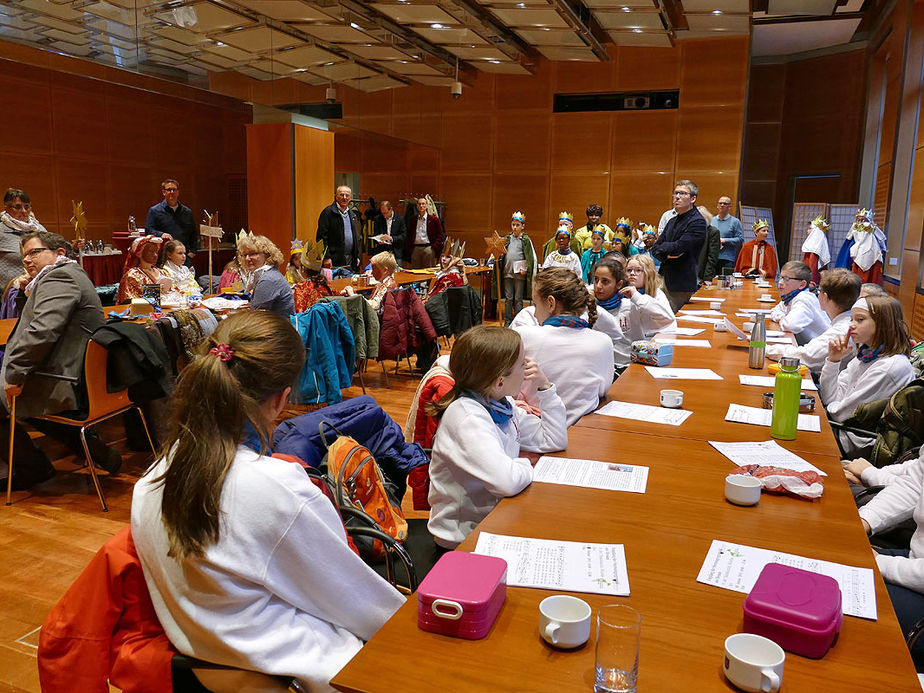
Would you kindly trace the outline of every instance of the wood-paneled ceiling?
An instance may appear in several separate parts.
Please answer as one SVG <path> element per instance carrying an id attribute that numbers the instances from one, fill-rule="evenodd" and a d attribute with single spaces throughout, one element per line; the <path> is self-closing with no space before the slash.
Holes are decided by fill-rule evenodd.
<path id="1" fill-rule="evenodd" d="M 671 46 L 677 39 L 750 34 L 754 16 L 764 22 L 791 17 L 798 19 L 836 19 L 845 12 L 856 18 L 872 0 L 529 0 L 24 0 L 0 0 L 0 39 L 25 43 L 130 69 L 154 71 L 169 77 L 202 84 L 210 71 L 232 70 L 262 81 L 289 77 L 312 84 L 341 83 L 368 92 L 410 84 L 447 85 L 456 79 L 466 81 L 477 71 L 511 74 L 532 74 L 541 56 L 552 61 L 608 61 L 607 44 L 634 46 Z"/>

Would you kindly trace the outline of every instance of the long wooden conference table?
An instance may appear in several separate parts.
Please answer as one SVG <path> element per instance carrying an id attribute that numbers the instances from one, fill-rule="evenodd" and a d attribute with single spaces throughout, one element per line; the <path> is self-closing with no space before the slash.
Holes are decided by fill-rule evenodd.
<path id="1" fill-rule="evenodd" d="M 821 433 L 798 432 L 796 440 L 780 443 L 828 473 L 823 497 L 815 502 L 765 494 L 755 507 L 737 507 L 724 500 L 724 479 L 735 466 L 706 441 L 769 441 L 769 428 L 723 421 L 729 401 L 758 407 L 764 388 L 739 385 L 737 374 L 761 374 L 747 368 L 747 350 L 730 346 L 735 337 L 700 324 L 681 321 L 680 325 L 707 328 L 694 338 L 709 338 L 713 348 L 675 347 L 672 367 L 709 367 L 724 377 L 721 381 L 655 380 L 639 365 L 631 365 L 612 387 L 607 398 L 656 405 L 661 388 L 682 389 L 685 394 L 684 407 L 694 413 L 679 427 L 590 414 L 570 428 L 568 449 L 558 456 L 640 464 L 650 467 L 646 493 L 638 494 L 536 483 L 514 498 L 503 499 L 459 548 L 472 552 L 480 532 L 558 540 L 624 544 L 631 593 L 630 597 L 577 594 L 594 608 L 610 603 L 629 604 L 642 614 L 639 691 L 734 691 L 722 674 L 724 638 L 742 629 L 743 594 L 702 584 L 695 580 L 712 541 L 717 539 L 874 570 L 878 618 L 874 621 L 845 615 L 838 642 L 820 661 L 786 653 L 783 691 L 921 691 L 918 680 L 839 462 L 839 452 L 823 412 Z M 417 627 L 417 599 L 413 595 L 331 682 L 344 692 L 413 691 L 589 691 L 593 689 L 595 625 L 588 644 L 574 651 L 559 651 L 546 645 L 538 634 L 538 604 L 552 591 L 508 586 L 507 600 L 487 637 L 474 641 L 428 633 Z M 705 290 L 697 294 L 725 298 L 722 310 L 740 326 L 735 309 L 765 306 L 756 301 L 761 292 L 748 281 L 742 290 Z M 701 303 L 687 308 L 709 308 Z"/>

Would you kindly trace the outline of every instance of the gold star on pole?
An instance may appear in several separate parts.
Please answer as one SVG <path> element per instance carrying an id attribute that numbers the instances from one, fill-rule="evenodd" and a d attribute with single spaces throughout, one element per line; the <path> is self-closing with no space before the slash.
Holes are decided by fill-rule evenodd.
<path id="1" fill-rule="evenodd" d="M 496 231 L 494 231 L 492 236 L 484 237 L 486 245 L 485 253 L 487 258 L 493 254 L 497 259 L 506 252 L 506 239 L 498 235 Z"/>
<path id="2" fill-rule="evenodd" d="M 82 205 L 82 201 L 75 203 L 72 199 L 72 206 L 73 214 L 69 221 L 74 225 L 75 234 L 78 239 L 84 238 L 87 226 L 87 220 Z"/>

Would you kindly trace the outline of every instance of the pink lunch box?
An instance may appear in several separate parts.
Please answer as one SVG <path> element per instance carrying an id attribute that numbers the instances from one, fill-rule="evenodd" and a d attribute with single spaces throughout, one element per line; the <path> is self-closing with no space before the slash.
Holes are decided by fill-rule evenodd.
<path id="1" fill-rule="evenodd" d="M 457 551 L 445 553 L 418 586 L 418 624 L 421 629 L 442 634 L 469 639 L 481 639 L 488 633 L 506 597 L 506 582 L 507 562 L 500 558 Z"/>
<path id="2" fill-rule="evenodd" d="M 836 641 L 843 620 L 841 592 L 836 581 L 831 577 L 776 563 L 770 563 L 765 566 L 744 603 L 743 631 L 761 635 L 774 641 L 785 650 L 811 658 L 822 658 Z"/>

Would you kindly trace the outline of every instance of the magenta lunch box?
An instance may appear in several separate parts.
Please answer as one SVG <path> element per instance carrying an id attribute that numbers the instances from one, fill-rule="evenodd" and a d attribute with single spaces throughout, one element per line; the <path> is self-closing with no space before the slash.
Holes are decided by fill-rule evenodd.
<path id="1" fill-rule="evenodd" d="M 743 631 L 764 636 L 772 640 L 785 650 L 811 658 L 822 658 L 836 641 L 843 620 L 841 592 L 836 581 L 831 577 L 776 563 L 770 563 L 765 566 L 744 603 Z"/>
<path id="2" fill-rule="evenodd" d="M 418 625 L 422 630 L 469 639 L 481 639 L 488 633 L 506 597 L 506 582 L 507 562 L 500 558 L 452 550 L 440 558 L 418 587 Z"/>

